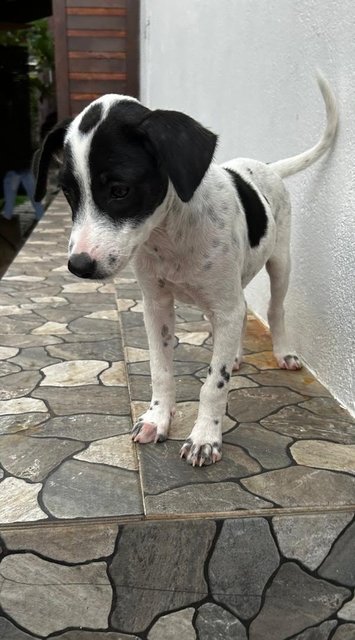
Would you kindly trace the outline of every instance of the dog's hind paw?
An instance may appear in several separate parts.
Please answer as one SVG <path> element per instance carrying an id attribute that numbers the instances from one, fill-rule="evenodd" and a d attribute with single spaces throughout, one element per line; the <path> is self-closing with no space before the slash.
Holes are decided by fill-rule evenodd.
<path id="1" fill-rule="evenodd" d="M 221 446 L 218 442 L 201 444 L 194 444 L 192 438 L 188 438 L 185 442 L 180 451 L 180 458 L 186 458 L 186 461 L 194 467 L 197 466 L 209 465 L 222 459 Z"/>
<path id="2" fill-rule="evenodd" d="M 294 370 L 298 370 L 302 368 L 302 364 L 296 354 L 288 354 L 288 355 L 277 357 L 278 364 L 281 369 Z"/>

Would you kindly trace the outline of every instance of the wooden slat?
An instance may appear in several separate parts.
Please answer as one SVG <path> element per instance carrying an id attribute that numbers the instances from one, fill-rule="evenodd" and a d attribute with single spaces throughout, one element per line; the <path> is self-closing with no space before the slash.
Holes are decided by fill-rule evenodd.
<path id="1" fill-rule="evenodd" d="M 67 37 L 93 37 L 98 38 L 102 37 L 117 38 L 122 38 L 126 37 L 127 33 L 125 30 L 107 30 L 85 29 L 67 29 Z"/>
<path id="2" fill-rule="evenodd" d="M 70 30 L 80 29 L 81 30 L 115 30 L 126 30 L 126 16 L 115 16 L 98 15 L 100 16 L 92 15 L 67 15 L 67 28 Z"/>
<path id="3" fill-rule="evenodd" d="M 125 78 L 121 80 L 108 80 L 94 79 L 82 81 L 83 80 L 70 80 L 70 93 L 76 94 L 81 92 L 90 93 L 94 93 L 102 95 L 108 93 L 121 93 L 126 87 L 126 80 Z"/>
<path id="4" fill-rule="evenodd" d="M 68 15 L 94 16 L 125 16 L 127 12 L 125 8 L 120 8 L 98 7 L 90 7 L 84 6 L 86 7 L 67 7 L 66 11 Z"/>
<path id="5" fill-rule="evenodd" d="M 117 73 L 99 72 L 95 72 L 89 71 L 91 72 L 71 72 L 68 77 L 72 80 L 113 80 L 111 81 L 120 80 L 126 80 L 126 73 Z"/>
<path id="6" fill-rule="evenodd" d="M 93 7 L 97 7 L 98 0 L 66 0 L 67 7 L 86 7 L 84 8 Z M 120 7 L 125 8 L 130 0 L 99 0 L 101 8 L 105 7 L 110 8 L 118 8 Z M 60 0 L 62 2 L 64 1 Z"/>
<path id="7" fill-rule="evenodd" d="M 83 51 L 87 52 L 94 51 L 104 51 L 108 52 L 115 51 L 124 51 L 126 47 L 126 42 L 125 38 L 113 38 L 79 37 L 70 37 L 68 40 L 68 49 L 71 51 Z"/>
<path id="8" fill-rule="evenodd" d="M 86 73 L 90 72 L 97 73 L 101 72 L 106 73 L 121 73 L 126 72 L 126 61 L 125 57 L 121 58 L 112 58 L 108 57 L 102 58 L 96 57 L 87 58 L 79 57 L 69 58 L 69 69 L 70 73 Z"/>
<path id="9" fill-rule="evenodd" d="M 101 97 L 101 93 L 71 93 L 70 96 L 71 100 L 78 101 L 91 101 Z"/>
<path id="10" fill-rule="evenodd" d="M 126 51 L 69 51 L 68 55 L 70 60 L 71 59 L 126 59 Z"/>

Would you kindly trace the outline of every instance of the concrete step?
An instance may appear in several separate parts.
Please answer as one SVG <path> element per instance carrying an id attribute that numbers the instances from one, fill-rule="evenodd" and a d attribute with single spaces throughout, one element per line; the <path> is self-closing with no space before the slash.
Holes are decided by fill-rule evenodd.
<path id="1" fill-rule="evenodd" d="M 133 421 L 150 405 L 149 357 L 141 307 L 141 296 L 133 273 L 129 268 L 112 283 L 79 281 L 66 271 L 66 249 L 71 219 L 61 196 L 53 203 L 0 284 L 1 335 L 0 340 L 1 379 L 0 390 L 0 527 L 1 549 L 0 636 L 10 640 L 55 637 L 71 640 L 175 639 L 224 640 L 355 640 L 355 423 L 306 369 L 298 372 L 279 371 L 272 356 L 269 334 L 253 315 L 249 317 L 243 368 L 232 377 L 225 420 L 223 460 L 217 464 L 195 470 L 178 457 L 179 448 L 190 431 L 196 415 L 199 390 L 211 356 L 211 331 L 199 309 L 177 305 L 175 364 L 177 391 L 177 410 L 168 442 L 134 446 L 129 435 Z"/>

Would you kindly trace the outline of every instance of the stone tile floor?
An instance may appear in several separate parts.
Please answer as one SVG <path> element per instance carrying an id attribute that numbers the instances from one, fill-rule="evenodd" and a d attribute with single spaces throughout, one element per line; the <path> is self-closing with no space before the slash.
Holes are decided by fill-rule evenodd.
<path id="1" fill-rule="evenodd" d="M 232 377 L 224 426 L 224 457 L 219 464 L 195 470 L 179 459 L 178 452 L 196 416 L 198 395 L 211 355 L 210 327 L 199 310 L 182 305 L 177 307 L 175 362 L 178 405 L 169 440 L 158 445 L 144 445 L 137 449 L 130 439 L 131 419 L 142 413 L 150 399 L 149 359 L 139 289 L 129 268 L 112 283 L 77 281 L 66 269 L 66 248 L 70 222 L 64 199 L 57 198 L 0 284 L 0 583 L 0 637 L 9 640 L 56 637 L 68 640 L 138 638 L 152 640 L 331 640 L 355 640 L 355 429 L 353 420 L 305 369 L 299 372 L 279 371 L 272 357 L 269 333 L 250 315 L 242 370 Z"/>

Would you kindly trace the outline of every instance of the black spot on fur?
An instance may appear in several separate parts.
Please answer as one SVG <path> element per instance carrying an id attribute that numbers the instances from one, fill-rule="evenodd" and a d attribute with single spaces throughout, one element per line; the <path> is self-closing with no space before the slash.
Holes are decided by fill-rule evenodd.
<path id="1" fill-rule="evenodd" d="M 79 127 L 79 132 L 86 134 L 97 125 L 101 118 L 102 114 L 102 104 L 98 103 L 91 106 L 86 112 L 82 118 Z"/>
<path id="2" fill-rule="evenodd" d="M 220 370 L 221 375 L 226 382 L 228 382 L 230 378 L 230 374 L 226 371 L 226 365 L 223 365 Z"/>
<path id="3" fill-rule="evenodd" d="M 253 171 L 249 168 L 247 168 L 247 172 L 248 171 L 250 175 L 253 175 Z"/>
<path id="4" fill-rule="evenodd" d="M 237 192 L 240 198 L 244 211 L 247 223 L 249 243 L 251 247 L 255 247 L 259 245 L 262 238 L 265 234 L 267 229 L 267 218 L 264 205 L 256 191 L 237 173 L 230 169 L 226 169 L 226 170 L 232 178 Z"/>
<path id="5" fill-rule="evenodd" d="M 159 401 L 157 400 L 155 400 L 153 404 L 156 406 L 160 405 L 159 404 Z"/>
<path id="6" fill-rule="evenodd" d="M 169 329 L 167 325 L 164 324 L 162 327 L 161 332 L 162 337 L 167 337 L 168 333 L 169 333 Z"/>
<path id="7" fill-rule="evenodd" d="M 161 289 L 162 288 L 165 286 L 165 281 L 163 279 L 159 278 L 158 281 L 158 285 Z"/>
<path id="8" fill-rule="evenodd" d="M 116 262 L 117 258 L 117 257 L 112 254 L 109 254 L 109 264 L 112 265 Z"/>
<path id="9" fill-rule="evenodd" d="M 217 425 L 219 422 L 219 420 L 218 419 L 214 419 L 214 423 Z"/>
<path id="10" fill-rule="evenodd" d="M 210 376 L 212 372 L 212 368 L 210 365 L 208 369 L 208 373 Z"/>
<path id="11" fill-rule="evenodd" d="M 220 388 L 224 387 L 224 381 L 220 381 L 217 383 L 217 387 Z"/>

